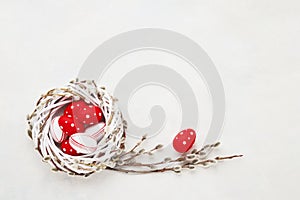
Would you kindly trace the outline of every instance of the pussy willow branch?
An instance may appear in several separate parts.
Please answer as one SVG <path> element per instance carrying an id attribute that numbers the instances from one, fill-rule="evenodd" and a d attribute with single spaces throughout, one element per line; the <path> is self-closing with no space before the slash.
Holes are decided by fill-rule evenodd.
<path id="1" fill-rule="evenodd" d="M 219 156 L 212 159 L 205 159 L 210 151 L 221 144 L 218 142 L 214 144 L 204 146 L 201 150 L 194 149 L 189 153 L 185 153 L 178 157 L 174 159 L 166 158 L 162 161 L 154 163 L 143 163 L 135 161 L 139 156 L 145 155 L 152 155 L 153 151 L 155 151 L 162 148 L 162 145 L 158 145 L 154 148 L 149 151 L 145 151 L 145 149 L 142 149 L 137 152 L 134 151 L 137 149 L 146 138 L 145 135 L 132 149 L 127 152 L 125 152 L 119 156 L 116 160 L 118 161 L 116 168 L 107 168 L 110 170 L 118 171 L 128 173 L 141 173 L 143 174 L 148 173 L 169 171 L 173 171 L 177 173 L 181 172 L 182 169 L 193 169 L 197 167 L 208 167 L 220 161 L 233 159 L 235 158 L 242 157 L 242 155 L 237 155 L 221 157 Z M 150 169 L 142 169 L 138 170 L 134 169 L 128 169 L 132 167 L 146 167 Z M 166 166 L 170 164 L 174 165 L 172 167 Z"/>
<path id="2" fill-rule="evenodd" d="M 217 163 L 217 161 L 230 160 L 230 159 L 242 157 L 244 155 L 232 155 L 234 156 L 218 157 L 217 157 L 213 159 L 202 160 L 201 162 L 195 163 L 194 164 L 189 162 L 183 163 L 182 165 L 178 165 L 173 167 L 164 167 L 155 169 L 143 170 L 139 170 L 120 168 L 119 167 L 113 168 L 107 168 L 107 170 L 117 171 L 125 173 L 145 174 L 159 172 L 172 171 L 176 173 L 180 173 L 182 170 L 183 169 L 194 169 L 197 167 L 208 167 L 212 165 Z M 143 166 L 150 167 L 152 165 L 160 164 L 164 164 L 164 162 L 160 162 L 160 163 L 147 164 L 139 163 L 133 163 L 130 165 L 126 165 L 129 166 L 140 166 L 145 167 Z"/>

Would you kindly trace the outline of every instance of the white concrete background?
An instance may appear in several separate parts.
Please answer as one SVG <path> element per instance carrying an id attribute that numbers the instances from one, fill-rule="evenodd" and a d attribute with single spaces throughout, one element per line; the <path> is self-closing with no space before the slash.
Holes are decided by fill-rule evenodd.
<path id="1" fill-rule="evenodd" d="M 0 62 L 1 70 L 0 89 L 1 93 L 0 112 L 0 154 L 1 158 L 0 199 L 170 199 L 231 199 L 299 199 L 298 180 L 300 176 L 299 168 L 300 102 L 299 88 L 300 82 L 300 5 L 299 1 L 261 0 L 248 1 L 244 0 L 204 1 L 195 0 L 185 1 L 176 0 L 154 1 L 139 0 L 131 1 L 78 1 L 64 0 L 28 1 L 0 0 Z M 170 29 L 186 35 L 201 45 L 215 62 L 223 79 L 227 97 L 227 119 L 222 139 L 223 146 L 217 152 L 223 155 L 235 153 L 242 153 L 246 156 L 242 159 L 227 162 L 210 169 L 184 173 L 178 176 L 171 173 L 144 175 L 130 175 L 108 172 L 96 174 L 87 179 L 69 177 L 63 174 L 52 174 L 48 165 L 41 162 L 38 154 L 33 150 L 31 141 L 27 138 L 25 117 L 32 109 L 39 95 L 50 88 L 63 85 L 77 75 L 81 65 L 92 50 L 104 41 L 112 36 L 122 32 L 145 27 L 152 27 Z"/>

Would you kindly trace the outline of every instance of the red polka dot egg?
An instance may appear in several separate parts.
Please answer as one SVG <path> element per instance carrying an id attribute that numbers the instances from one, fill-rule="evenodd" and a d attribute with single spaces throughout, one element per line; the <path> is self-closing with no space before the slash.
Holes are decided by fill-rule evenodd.
<path id="1" fill-rule="evenodd" d="M 69 104 L 66 108 L 64 112 L 64 115 L 70 118 L 74 118 L 74 121 L 81 123 L 82 123 L 85 125 L 90 126 L 98 123 L 104 120 L 103 118 L 103 114 L 101 110 L 98 106 L 96 106 L 89 104 L 82 100 L 78 101 L 76 101 Z"/>
<path id="2" fill-rule="evenodd" d="M 176 135 L 173 141 L 173 147 L 176 151 L 180 153 L 184 153 L 190 150 L 195 142 L 196 137 L 196 133 L 195 130 L 191 129 L 187 129 L 183 130 Z"/>

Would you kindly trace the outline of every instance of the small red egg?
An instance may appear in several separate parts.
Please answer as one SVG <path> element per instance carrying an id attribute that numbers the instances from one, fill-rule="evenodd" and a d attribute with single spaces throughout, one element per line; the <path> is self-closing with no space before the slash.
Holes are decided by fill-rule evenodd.
<path id="1" fill-rule="evenodd" d="M 190 150 L 195 142 L 196 137 L 196 133 L 195 130 L 191 129 L 187 129 L 183 130 L 176 135 L 173 141 L 173 146 L 176 151 L 180 153 L 184 153 Z"/>

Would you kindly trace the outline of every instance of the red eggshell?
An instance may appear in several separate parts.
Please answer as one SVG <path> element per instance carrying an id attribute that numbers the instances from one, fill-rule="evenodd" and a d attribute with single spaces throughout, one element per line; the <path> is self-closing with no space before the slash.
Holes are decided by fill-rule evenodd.
<path id="1" fill-rule="evenodd" d="M 77 101 L 75 101 L 71 103 L 65 108 L 64 115 L 70 118 L 74 117 L 75 118 L 83 118 L 83 117 L 85 114 L 88 107 L 88 105 L 85 101 L 81 100 Z"/>
<path id="2" fill-rule="evenodd" d="M 74 121 L 80 123 L 82 123 L 88 126 L 90 126 L 99 123 L 103 118 L 103 114 L 101 110 L 98 106 L 96 106 L 89 104 L 82 100 L 78 101 L 76 101 L 69 104 L 66 108 L 64 112 L 64 115 L 70 118 L 74 118 Z"/>
<path id="3" fill-rule="evenodd" d="M 88 108 L 87 112 L 83 119 L 82 118 L 83 123 L 87 125 L 87 126 L 91 126 L 100 122 L 103 120 L 103 114 L 101 110 L 98 106 L 89 105 Z"/>
<path id="4" fill-rule="evenodd" d="M 68 140 L 66 140 L 62 142 L 60 147 L 63 152 L 70 155 L 75 156 L 79 155 L 79 153 L 70 145 Z"/>
<path id="5" fill-rule="evenodd" d="M 101 111 L 100 107 L 96 106 L 94 106 L 94 117 L 95 115 L 98 121 L 99 122 L 103 120 L 104 119 L 103 116 L 102 109 Z"/>
<path id="6" fill-rule="evenodd" d="M 74 119 L 66 116 L 61 116 L 58 121 L 59 126 L 64 133 L 70 136 L 71 135 L 79 132 L 83 132 L 85 131 L 85 127 L 82 123 L 74 122 Z"/>
<path id="7" fill-rule="evenodd" d="M 173 141 L 173 146 L 176 151 L 180 153 L 184 153 L 190 150 L 195 142 L 196 136 L 196 132 L 192 129 L 186 129 L 184 130 L 183 130 L 176 135 Z"/>

